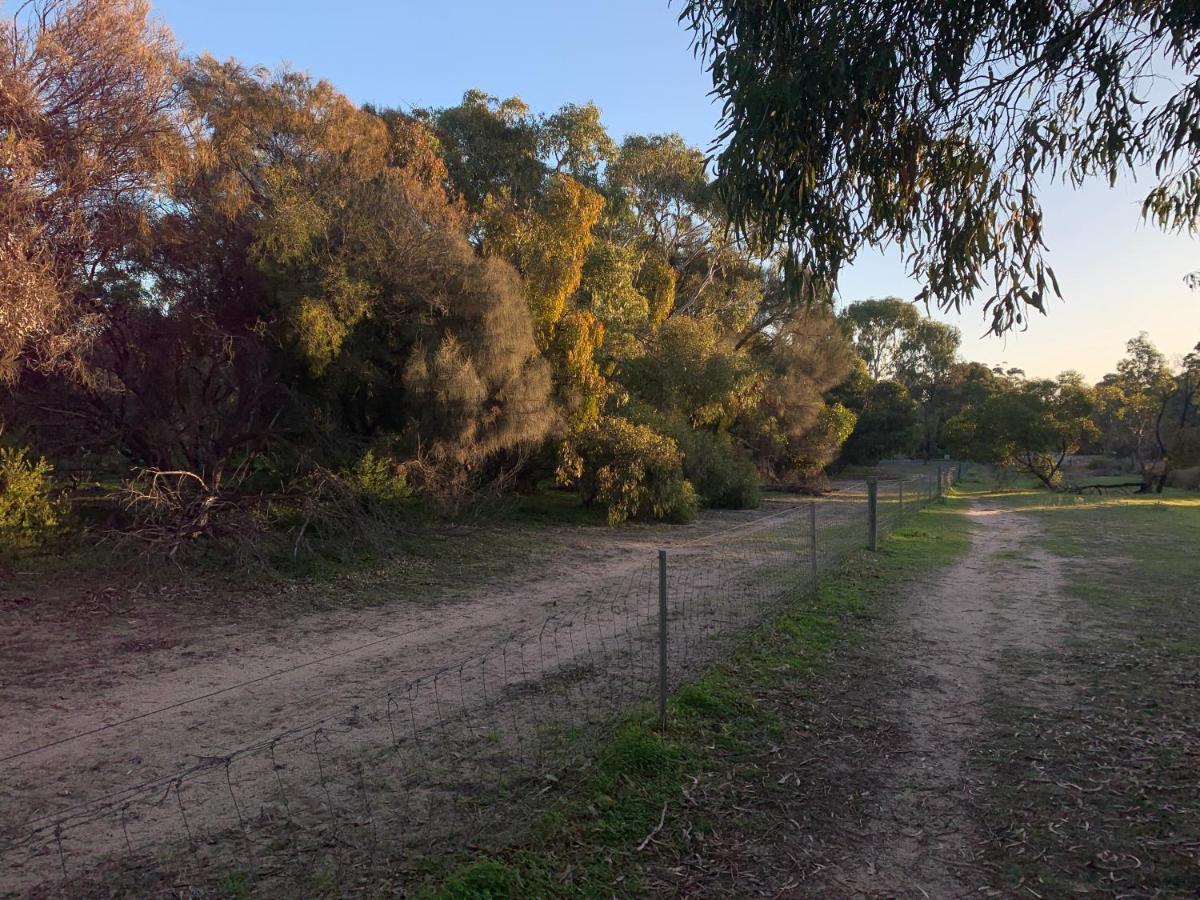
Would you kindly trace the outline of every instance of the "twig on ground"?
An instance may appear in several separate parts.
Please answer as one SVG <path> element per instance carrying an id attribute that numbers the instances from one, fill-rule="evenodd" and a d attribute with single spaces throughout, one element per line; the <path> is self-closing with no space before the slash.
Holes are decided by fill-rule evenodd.
<path id="1" fill-rule="evenodd" d="M 668 803 L 664 803 L 660 819 L 657 825 L 638 846 L 638 851 L 644 851 L 654 837 L 661 831 L 664 826 Z"/>

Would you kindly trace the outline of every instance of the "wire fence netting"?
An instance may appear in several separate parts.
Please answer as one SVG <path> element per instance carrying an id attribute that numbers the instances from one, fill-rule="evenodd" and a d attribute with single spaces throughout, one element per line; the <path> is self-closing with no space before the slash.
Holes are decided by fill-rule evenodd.
<path id="1" fill-rule="evenodd" d="M 490 648 L 410 678 L 384 679 L 336 710 L 257 737 L 218 755 L 198 757 L 184 768 L 78 799 L 70 798 L 30 819 L 0 822 L 0 884 L 13 894 L 93 881 L 114 870 L 168 868 L 199 880 L 236 869 L 251 878 L 344 855 L 392 862 L 432 855 L 446 848 L 494 843 L 520 830 L 520 808 L 555 790 L 559 774 L 587 759 L 591 735 L 632 711 L 654 711 L 664 684 L 670 692 L 698 678 L 756 629 L 814 593 L 819 579 L 869 543 L 868 481 L 845 481 L 819 502 L 796 500 L 741 525 L 666 547 L 664 564 L 657 553 L 641 553 L 583 597 L 576 597 L 532 628 L 498 638 Z M 942 477 L 926 474 L 876 478 L 878 534 L 892 531 L 951 484 L 959 468 L 946 466 Z M 36 750 L 5 764 L 19 766 L 36 762 Z"/>

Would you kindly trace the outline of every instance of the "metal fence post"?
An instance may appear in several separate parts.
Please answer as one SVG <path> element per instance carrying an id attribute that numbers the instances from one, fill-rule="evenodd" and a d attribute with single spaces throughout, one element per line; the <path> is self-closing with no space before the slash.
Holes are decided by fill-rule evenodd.
<path id="1" fill-rule="evenodd" d="M 935 499 L 940 499 L 943 492 L 943 469 L 941 464 L 939 463 L 936 470 L 936 488 Z"/>
<path id="2" fill-rule="evenodd" d="M 868 496 L 868 509 L 869 549 L 875 552 L 878 548 L 878 478 L 867 478 Z"/>
<path id="3" fill-rule="evenodd" d="M 659 550 L 659 668 L 658 707 L 660 728 L 665 730 L 667 719 L 668 671 L 667 643 L 668 639 L 667 624 L 668 609 L 667 562 L 667 550 Z"/>
<path id="4" fill-rule="evenodd" d="M 818 592 L 819 582 L 817 548 L 817 510 L 815 501 L 811 501 L 809 510 L 810 514 L 810 541 L 811 581 L 812 590 L 814 597 Z"/>
<path id="5" fill-rule="evenodd" d="M 898 521 L 902 522 L 904 517 L 904 482 L 902 478 L 898 479 L 899 505 Z"/>

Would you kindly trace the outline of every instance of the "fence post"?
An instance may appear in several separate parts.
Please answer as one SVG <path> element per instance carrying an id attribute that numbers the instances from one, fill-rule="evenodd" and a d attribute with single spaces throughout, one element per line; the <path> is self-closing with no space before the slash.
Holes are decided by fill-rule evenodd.
<path id="1" fill-rule="evenodd" d="M 868 495 L 868 509 L 869 549 L 875 552 L 878 548 L 878 479 L 873 477 L 867 479 Z"/>
<path id="2" fill-rule="evenodd" d="M 904 516 L 904 483 L 903 478 L 898 479 L 899 503 L 899 508 L 898 521 L 902 523 Z"/>
<path id="3" fill-rule="evenodd" d="M 668 634 L 667 627 L 668 606 L 667 565 L 667 550 L 659 550 L 659 666 L 658 707 L 660 728 L 665 730 L 667 721 L 668 672 L 667 649 Z"/>
<path id="4" fill-rule="evenodd" d="M 939 463 L 936 470 L 936 490 L 935 499 L 939 499 L 942 497 L 943 489 L 943 469 L 941 464 Z"/>
<path id="5" fill-rule="evenodd" d="M 810 545 L 811 575 L 811 583 L 813 595 L 816 596 L 819 585 L 819 581 L 817 551 L 817 510 L 815 501 L 811 501 L 809 510 L 810 514 Z"/>

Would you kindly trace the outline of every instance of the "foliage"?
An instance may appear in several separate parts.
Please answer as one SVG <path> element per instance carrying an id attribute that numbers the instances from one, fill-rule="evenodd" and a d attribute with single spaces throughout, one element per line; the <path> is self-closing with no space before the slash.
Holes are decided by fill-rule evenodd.
<path id="1" fill-rule="evenodd" d="M 853 430 L 842 450 L 842 458 L 851 463 L 862 465 L 874 465 L 886 457 L 911 453 L 921 440 L 921 420 L 919 408 L 904 386 L 894 381 L 880 381 L 870 387 L 863 410 L 858 416 Z"/>
<path id="2" fill-rule="evenodd" d="M 887 380 L 901 385 L 918 407 L 921 437 L 910 449 L 919 449 L 926 458 L 939 453 L 945 421 L 977 399 L 981 388 L 986 395 L 992 372 L 977 363 L 963 363 L 957 358 L 962 336 L 954 327 L 920 316 L 913 304 L 894 298 L 853 302 L 841 312 L 839 320 L 863 361 L 864 372 L 853 379 L 855 386 L 850 394 L 848 386 L 841 388 L 838 398 L 849 402 L 850 408 L 861 414 L 866 408 L 871 383 Z M 908 446 L 905 435 L 897 435 L 896 447 Z M 863 429 L 876 427 L 876 422 L 869 418 L 859 426 Z"/>
<path id="3" fill-rule="evenodd" d="M 60 524 L 61 504 L 56 495 L 52 478 L 53 469 L 45 459 L 31 457 L 26 449 L 0 448 L 0 549 L 25 549 L 44 542 L 51 537 Z"/>
<path id="4" fill-rule="evenodd" d="M 1050 488 L 1056 487 L 1061 477 L 1061 466 L 1067 454 L 1074 452 L 1096 432 L 1091 416 L 1094 410 L 1093 393 L 1077 373 L 1067 372 L 1052 380 L 1016 381 L 1006 384 L 982 403 L 951 419 L 946 430 L 948 449 L 962 458 L 1022 469 Z"/>
<path id="5" fill-rule="evenodd" d="M 833 315 L 815 310 L 800 315 L 785 324 L 761 352 L 764 377 L 761 400 L 743 415 L 733 430 L 752 448 L 757 463 L 767 480 L 782 481 L 795 476 L 808 479 L 833 461 L 854 426 L 855 414 L 839 403 L 827 404 L 824 396 L 853 371 L 855 358 L 845 335 Z"/>
<path id="6" fill-rule="evenodd" d="M 897 351 L 896 368 L 896 380 L 904 384 L 921 409 L 923 430 L 923 449 L 927 458 L 938 451 L 941 428 L 947 416 L 947 392 L 953 380 L 961 336 L 956 328 L 928 319 L 922 319 L 915 328 L 905 333 Z"/>
<path id="7" fill-rule="evenodd" d="M 1046 260 L 1040 188 L 1047 178 L 1078 184 L 1092 175 L 1114 181 L 1124 173 L 1152 167 L 1157 181 L 1147 195 L 1142 213 L 1163 227 L 1193 229 L 1200 209 L 1200 181 L 1194 165 L 1200 133 L 1190 126 L 1200 114 L 1200 88 L 1194 65 L 1200 26 L 1191 5 L 1170 0 L 1113 0 L 1101 3 L 1019 3 L 991 0 L 970 4 L 900 0 L 810 0 L 783 5 L 735 0 L 688 0 L 681 13 L 710 69 L 723 116 L 716 185 L 739 231 L 765 248 L 781 243 L 790 250 L 791 269 L 830 283 L 864 245 L 898 244 L 913 276 L 925 286 L 918 297 L 954 309 L 985 291 L 994 332 L 1005 332 L 1060 291 Z M 1151 90 L 1158 73 L 1180 72 L 1180 83 Z"/>
<path id="8" fill-rule="evenodd" d="M 1168 448 L 1171 460 L 1176 467 L 1183 468 L 1192 468 L 1200 466 L 1200 427 L 1194 426 L 1175 430 Z"/>
<path id="9" fill-rule="evenodd" d="M 683 455 L 683 473 L 695 488 L 705 506 L 717 508 L 740 509 L 756 509 L 761 501 L 760 477 L 756 466 L 746 453 L 740 452 L 727 432 L 714 432 L 702 429 L 695 430 L 684 424 L 673 428 L 666 428 L 665 432 L 675 439 Z"/>
<path id="10" fill-rule="evenodd" d="M 921 320 L 920 314 L 914 305 L 898 298 L 891 297 L 880 299 L 870 299 L 852 303 L 838 316 L 864 362 L 870 378 L 876 381 L 896 376 L 902 344 L 909 333 L 917 329 Z"/>
<path id="11" fill-rule="evenodd" d="M 623 374 L 623 382 L 637 398 L 658 411 L 677 411 L 695 428 L 727 428 L 741 412 L 754 406 L 760 394 L 762 375 L 750 355 L 736 350 L 725 337 L 718 323 L 710 318 L 674 317 L 667 321 L 657 335 L 651 352 L 627 362 Z"/>
<path id="12" fill-rule="evenodd" d="M 1189 435 L 1196 427 L 1196 397 L 1200 382 L 1200 359 L 1195 353 L 1185 357 L 1174 371 L 1146 333 L 1142 332 L 1126 344 L 1127 354 L 1117 363 L 1117 372 L 1106 375 L 1096 387 L 1097 409 L 1095 418 L 1101 445 L 1106 451 L 1131 459 L 1149 484 L 1154 479 L 1159 492 L 1165 486 L 1169 466 L 1190 464 Z"/>
<path id="13" fill-rule="evenodd" d="M 560 473 L 561 480 L 578 488 L 586 504 L 602 507 L 611 526 L 631 519 L 660 519 L 684 523 L 695 517 L 698 504 L 695 488 L 683 475 L 682 456 L 676 443 L 650 428 L 619 417 L 604 417 L 581 432 L 576 439 L 564 445 Z"/>
<path id="14" fill-rule="evenodd" d="M 817 470 L 834 457 L 847 415 L 825 396 L 854 368 L 851 350 L 828 314 L 807 311 L 786 289 L 776 260 L 730 234 L 728 214 L 711 184 L 704 153 L 676 135 L 631 135 L 613 142 L 594 104 L 568 104 L 549 114 L 475 90 L 450 109 L 407 111 L 356 105 L 330 84 L 297 72 L 180 55 L 166 32 L 149 24 L 143 0 L 37 0 L 18 7 L 0 57 L 0 166 L 8 176 L 0 187 L 0 287 L 7 299 L 0 314 L 0 416 L 25 423 L 28 445 L 57 465 L 120 484 L 112 518 L 168 554 L 202 537 L 255 545 L 271 533 L 299 553 L 312 535 L 354 534 L 353 517 L 370 520 L 410 496 L 447 511 L 546 476 L 562 456 L 567 477 L 614 518 L 688 517 L 698 502 L 691 475 L 711 505 L 756 504 L 759 469 L 780 478 Z M 346 448 L 376 448 L 358 460 Z"/>
<path id="15" fill-rule="evenodd" d="M 515 203 L 511 194 L 490 195 L 485 199 L 481 219 L 486 235 L 485 248 L 511 262 L 523 276 L 527 298 L 539 340 L 544 348 L 552 339 L 555 327 L 567 308 L 567 302 L 579 286 L 594 227 L 603 208 L 603 197 L 569 176 L 556 174 L 550 177 L 548 186 L 535 205 L 523 207 Z"/>
<path id="16" fill-rule="evenodd" d="M 95 304 L 104 264 L 140 226 L 142 202 L 172 167 L 181 142 L 173 114 L 173 45 L 168 33 L 150 23 L 147 0 L 36 0 L 16 5 L 13 17 L 0 25 L 0 170 L 0 297 L 0 379 L 11 381 L 19 374 L 22 362 L 43 366 L 64 363 L 82 364 L 73 354 L 94 334 Z"/>
<path id="17" fill-rule="evenodd" d="M 384 455 L 377 456 L 373 451 L 367 451 L 347 474 L 347 480 L 354 490 L 370 502 L 387 505 L 393 505 L 412 498 L 412 492 L 404 465 Z"/>

